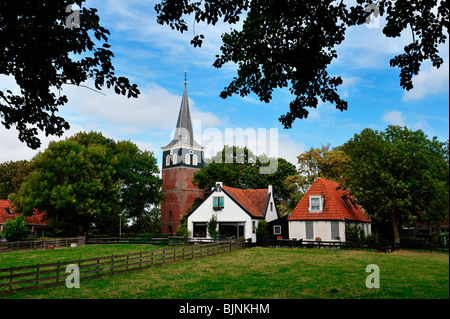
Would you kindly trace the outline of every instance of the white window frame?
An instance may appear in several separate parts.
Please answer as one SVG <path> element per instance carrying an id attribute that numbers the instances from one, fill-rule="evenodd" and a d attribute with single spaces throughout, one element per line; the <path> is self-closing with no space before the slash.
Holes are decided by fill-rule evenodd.
<path id="1" fill-rule="evenodd" d="M 198 158 L 196 154 L 195 153 L 192 157 L 192 165 L 197 166 L 198 164 Z"/>
<path id="2" fill-rule="evenodd" d="M 273 234 L 276 235 L 281 235 L 282 233 L 282 229 L 281 225 L 274 225 L 273 228 Z"/>
<path id="3" fill-rule="evenodd" d="M 172 161 L 174 165 L 177 164 L 178 160 L 177 158 L 177 154 L 174 153 L 172 157 Z"/>
<path id="4" fill-rule="evenodd" d="M 191 154 L 187 153 L 185 155 L 185 163 L 186 165 L 190 165 L 191 160 L 190 159 L 190 155 Z"/>
<path id="5" fill-rule="evenodd" d="M 167 155 L 166 158 L 166 166 L 170 166 L 170 155 Z"/>
<path id="6" fill-rule="evenodd" d="M 309 212 L 322 212 L 323 208 L 323 197 L 320 195 L 309 195 Z M 315 208 L 313 210 L 312 205 L 312 200 L 314 199 L 318 199 L 319 201 L 319 209 Z"/>

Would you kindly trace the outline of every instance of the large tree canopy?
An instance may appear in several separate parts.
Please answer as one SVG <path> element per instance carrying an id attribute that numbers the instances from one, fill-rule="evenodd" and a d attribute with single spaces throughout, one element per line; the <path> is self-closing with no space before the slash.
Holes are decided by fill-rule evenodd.
<path id="1" fill-rule="evenodd" d="M 342 185 L 359 201 L 373 221 L 377 222 L 391 221 L 396 242 L 399 242 L 401 225 L 414 225 L 416 221 L 432 225 L 437 225 L 448 216 L 449 204 L 449 174 L 448 151 L 445 144 L 438 141 L 436 137 L 430 140 L 421 130 L 414 131 L 398 126 L 389 126 L 383 133 L 370 129 L 365 129 L 339 148 L 350 158 L 343 173 Z"/>
<path id="2" fill-rule="evenodd" d="M 136 84 L 131 84 L 127 78 L 116 76 L 111 60 L 113 56 L 108 40 L 109 31 L 100 25 L 96 9 L 82 7 L 84 0 L 8 0 L 0 2 L 0 74 L 13 76 L 21 92 L 13 92 L 12 88 L 0 88 L 0 121 L 8 129 L 15 126 L 19 133 L 19 139 L 33 149 L 40 147 L 40 141 L 37 136 L 39 130 L 44 131 L 46 135 L 61 135 L 69 127 L 69 123 L 57 114 L 59 108 L 68 102 L 67 96 L 61 93 L 61 89 L 66 85 L 82 86 L 84 82 L 90 79 L 98 91 L 103 87 L 114 88 L 116 93 L 125 95 L 129 98 L 138 96 L 139 92 Z M 66 19 L 74 12 L 65 10 L 73 4 L 80 6 L 79 17 L 80 23 L 71 27 L 66 26 Z"/>
<path id="3" fill-rule="evenodd" d="M 197 1 L 162 0 L 155 8 L 158 15 L 158 21 L 182 32 L 189 30 L 185 17 L 192 14 L 196 23 L 203 22 L 214 25 L 219 21 L 232 24 L 236 23 L 241 17 L 245 15 L 242 30 L 233 30 L 222 35 L 223 45 L 214 65 L 217 69 L 228 63 L 234 63 L 238 65 L 237 75 L 221 93 L 221 97 L 225 98 L 233 94 L 247 95 L 252 91 L 263 101 L 267 102 L 271 100 L 274 89 L 288 87 L 294 99 L 290 103 L 288 112 L 279 118 L 285 128 L 290 128 L 295 120 L 308 117 L 308 107 L 318 107 L 319 100 L 335 104 L 336 108 L 342 111 L 347 109 L 347 102 L 337 93 L 337 87 L 343 83 L 341 76 L 330 76 L 326 69 L 337 56 L 336 47 L 344 41 L 346 29 L 351 26 L 364 24 L 375 7 L 386 20 L 386 24 L 382 31 L 385 36 L 394 38 L 399 37 L 404 30 L 410 29 L 412 34 L 412 42 L 405 47 L 404 52 L 390 59 L 390 66 L 400 68 L 400 85 L 407 90 L 413 88 L 412 77 L 418 74 L 423 61 L 430 60 L 434 67 L 440 67 L 443 62 L 437 48 L 438 44 L 445 43 L 448 32 L 449 16 L 448 1 L 399 0 L 395 1 L 384 0 L 376 1 L 376 7 L 371 0 L 357 0 L 357 4 L 349 7 L 345 1 L 322 0 L 318 1 L 263 0 Z M 201 45 L 204 35 L 195 35 L 191 43 L 196 46 Z"/>
<path id="4" fill-rule="evenodd" d="M 31 164 L 33 170 L 25 179 L 18 192 L 9 197 L 16 206 L 17 212 L 24 214 L 30 214 L 34 208 L 45 212 L 50 221 L 51 227 L 67 235 L 75 235 L 82 234 L 90 230 L 95 223 L 99 228 L 106 226 L 105 219 L 118 213 L 119 190 L 114 183 L 113 157 L 104 146 L 98 144 L 87 147 L 81 145 L 75 141 L 68 140 L 59 142 L 50 142 L 48 148 L 34 157 Z"/>
<path id="5" fill-rule="evenodd" d="M 25 178 L 18 191 L 10 196 L 18 212 L 28 214 L 35 208 L 45 212 L 53 229 L 58 232 L 68 235 L 74 235 L 90 231 L 94 231 L 104 233 L 116 231 L 119 224 L 119 214 L 123 214 L 125 218 L 134 219 L 135 229 L 139 230 L 153 207 L 159 205 L 163 197 L 161 190 L 162 181 L 158 175 L 159 171 L 156 159 L 151 152 L 143 152 L 134 144 L 128 141 L 115 141 L 95 132 L 81 132 L 61 142 L 51 142 L 44 152 L 38 153 L 27 166 L 31 168 L 31 173 Z"/>

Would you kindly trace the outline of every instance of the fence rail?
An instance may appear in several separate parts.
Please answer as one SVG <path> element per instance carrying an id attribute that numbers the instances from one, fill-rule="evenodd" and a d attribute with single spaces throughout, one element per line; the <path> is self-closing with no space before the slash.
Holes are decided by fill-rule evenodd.
<path id="1" fill-rule="evenodd" d="M 333 241 L 309 241 L 301 240 L 279 239 L 270 241 L 270 246 L 291 247 L 322 248 L 335 249 L 348 249 L 352 250 L 357 249 L 357 250 L 372 249 L 379 251 L 389 252 L 401 250 L 423 250 L 434 251 L 449 252 L 449 247 L 441 247 L 434 245 L 417 246 L 411 245 L 400 244 L 388 245 L 381 245 L 362 243 L 349 242 Z"/>
<path id="2" fill-rule="evenodd" d="M 81 246 L 85 244 L 85 236 L 77 236 L 79 237 L 67 238 L 57 238 L 38 240 L 23 241 L 9 242 L 0 242 L 0 252 L 7 252 L 21 250 L 27 250 L 59 248 L 68 247 L 72 244 L 76 244 L 77 246 Z"/>
<path id="3" fill-rule="evenodd" d="M 209 256 L 232 251 L 238 249 L 244 248 L 245 243 L 244 239 L 236 239 L 234 240 L 217 242 L 213 243 L 168 248 L 117 255 L 52 263 L 41 264 L 17 267 L 12 267 L 0 269 L 0 295 L 18 291 L 34 289 L 62 284 L 65 284 L 69 274 L 66 270 L 69 265 L 78 265 L 80 282 L 82 280 L 142 269 L 180 261 Z"/>
<path id="4" fill-rule="evenodd" d="M 169 236 L 171 237 L 86 237 L 86 244 L 151 244 L 156 245 L 160 244 L 171 245 L 177 245 L 181 243 L 184 243 L 189 240 L 182 237 Z"/>

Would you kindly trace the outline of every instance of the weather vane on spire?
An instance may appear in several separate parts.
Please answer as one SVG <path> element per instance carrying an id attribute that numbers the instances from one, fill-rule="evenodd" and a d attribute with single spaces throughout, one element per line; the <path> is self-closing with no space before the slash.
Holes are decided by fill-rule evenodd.
<path id="1" fill-rule="evenodd" d="M 185 82 L 184 83 L 186 88 L 187 80 L 187 70 L 185 70 Z"/>

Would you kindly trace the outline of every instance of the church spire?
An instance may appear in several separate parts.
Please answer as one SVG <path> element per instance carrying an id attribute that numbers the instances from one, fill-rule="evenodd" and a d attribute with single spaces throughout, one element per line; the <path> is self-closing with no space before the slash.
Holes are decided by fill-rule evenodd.
<path id="1" fill-rule="evenodd" d="M 190 113 L 188 97 L 187 92 L 187 71 L 185 71 L 185 75 L 184 90 L 175 131 L 174 137 L 172 141 L 165 147 L 172 146 L 178 144 L 190 147 L 202 147 L 194 141 L 192 123 Z"/>

